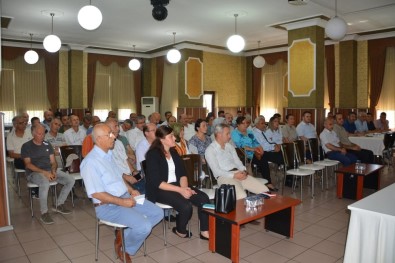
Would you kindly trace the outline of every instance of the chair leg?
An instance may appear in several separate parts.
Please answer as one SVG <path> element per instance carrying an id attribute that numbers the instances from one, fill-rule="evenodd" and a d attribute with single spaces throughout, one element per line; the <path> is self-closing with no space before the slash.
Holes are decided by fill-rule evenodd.
<path id="1" fill-rule="evenodd" d="M 303 198 L 303 177 L 300 177 L 300 188 L 301 192 L 300 190 L 301 196 L 301 198 L 300 198 L 302 202 Z"/>
<path id="2" fill-rule="evenodd" d="M 95 239 L 95 261 L 98 261 L 98 255 L 99 239 L 99 219 L 96 219 L 96 224 Z"/>
<path id="3" fill-rule="evenodd" d="M 30 204 L 31 213 L 32 217 L 34 216 L 33 209 L 33 202 L 31 194 L 32 196 L 32 188 L 29 188 L 29 192 Z"/>
<path id="4" fill-rule="evenodd" d="M 124 232 L 124 228 L 122 228 L 120 229 L 121 233 L 122 244 L 123 256 L 123 262 L 126 263 L 126 254 L 125 247 Z"/>
<path id="5" fill-rule="evenodd" d="M 144 256 L 146 256 L 147 255 L 146 250 L 146 240 L 144 240 L 143 244 Z"/>
<path id="6" fill-rule="evenodd" d="M 165 215 L 162 220 L 163 230 L 164 241 L 164 245 L 167 246 L 166 231 L 166 224 Z"/>

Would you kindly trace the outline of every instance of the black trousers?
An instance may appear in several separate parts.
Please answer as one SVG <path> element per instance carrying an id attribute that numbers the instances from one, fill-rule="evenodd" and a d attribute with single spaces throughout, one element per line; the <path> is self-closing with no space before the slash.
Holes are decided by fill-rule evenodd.
<path id="1" fill-rule="evenodd" d="M 15 168 L 20 169 L 25 169 L 25 164 L 23 159 L 19 158 L 15 158 L 14 160 L 14 164 Z"/>
<path id="2" fill-rule="evenodd" d="M 202 212 L 202 206 L 207 203 L 209 203 L 208 195 L 201 191 L 196 188 L 191 188 L 197 193 L 189 198 L 191 199 L 186 199 L 180 194 L 176 192 L 170 191 L 166 191 L 158 189 L 156 201 L 165 204 L 172 206 L 178 213 L 176 219 L 176 225 L 177 231 L 181 234 L 187 234 L 187 225 L 192 215 L 193 210 L 192 205 L 198 206 L 198 215 L 200 222 L 200 231 L 208 231 L 208 214 Z"/>
<path id="3" fill-rule="evenodd" d="M 361 149 L 361 151 L 352 150 L 348 150 L 347 148 L 347 152 L 354 154 L 358 159 L 359 161 L 360 159 L 362 163 L 366 163 L 373 164 L 374 162 L 374 155 L 372 151 L 371 150 Z"/>
<path id="4" fill-rule="evenodd" d="M 271 180 L 269 162 L 275 163 L 279 165 L 284 164 L 284 162 L 283 157 L 281 152 L 265 152 L 262 156 L 261 160 L 258 160 L 254 155 L 252 162 L 254 164 L 256 164 L 262 173 L 262 177 L 267 180 L 268 180 L 268 184 L 271 184 Z"/>

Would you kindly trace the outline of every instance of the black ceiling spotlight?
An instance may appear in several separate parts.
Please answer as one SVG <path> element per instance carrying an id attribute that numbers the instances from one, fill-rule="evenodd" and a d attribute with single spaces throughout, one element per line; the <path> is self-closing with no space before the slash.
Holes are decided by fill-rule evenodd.
<path id="1" fill-rule="evenodd" d="M 151 5 L 153 6 L 152 15 L 155 20 L 160 21 L 162 21 L 167 18 L 168 12 L 165 6 L 168 5 L 170 0 L 151 0 Z"/>

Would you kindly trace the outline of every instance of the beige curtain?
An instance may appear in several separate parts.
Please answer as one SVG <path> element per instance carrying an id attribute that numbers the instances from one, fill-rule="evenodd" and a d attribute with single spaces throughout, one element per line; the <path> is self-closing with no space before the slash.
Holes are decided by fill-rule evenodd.
<path id="1" fill-rule="evenodd" d="M 1 84 L 0 101 L 1 103 L 0 110 L 6 114 L 5 119 L 5 123 L 11 123 L 11 121 L 14 116 L 23 112 L 28 112 L 30 117 L 38 117 L 42 120 L 44 111 L 50 108 L 47 93 L 47 88 L 45 67 L 45 63 L 44 59 L 40 59 L 36 64 L 32 65 L 27 64 L 22 56 L 20 56 L 13 60 L 3 60 L 3 64 Z"/>
<path id="2" fill-rule="evenodd" d="M 266 64 L 262 69 L 261 91 L 260 94 L 260 114 L 265 116 L 267 120 L 275 113 L 279 112 L 280 114 L 283 112 L 283 108 L 287 102 L 284 96 L 284 78 L 287 72 L 287 63 L 282 60 L 278 60 L 274 65 Z"/>
<path id="3" fill-rule="evenodd" d="M 177 113 L 178 101 L 178 65 L 174 64 L 164 63 L 163 81 L 163 85 L 161 101 L 160 111 L 162 115 L 167 111 L 171 111 L 175 117 Z M 164 116 L 162 116 L 162 120 L 164 120 Z"/>
<path id="4" fill-rule="evenodd" d="M 385 70 L 384 74 L 383 85 L 381 93 L 377 107 L 377 115 L 378 117 L 382 111 L 386 112 L 389 123 L 390 128 L 395 128 L 395 47 L 388 47 L 386 53 Z"/>
<path id="5" fill-rule="evenodd" d="M 325 116 L 327 116 L 327 114 L 330 110 L 331 109 L 330 104 L 329 91 L 328 80 L 327 63 L 324 63 L 324 108 L 326 109 L 325 112 Z"/>
<path id="6" fill-rule="evenodd" d="M 110 110 L 117 112 L 118 119 L 123 120 L 129 117 L 130 112 L 136 112 L 133 72 L 128 69 L 128 67 L 120 67 L 116 62 L 112 63 L 108 66 L 104 66 L 98 61 L 96 66 L 95 91 L 93 101 L 94 114 L 99 116 L 101 120 L 105 120 Z"/>

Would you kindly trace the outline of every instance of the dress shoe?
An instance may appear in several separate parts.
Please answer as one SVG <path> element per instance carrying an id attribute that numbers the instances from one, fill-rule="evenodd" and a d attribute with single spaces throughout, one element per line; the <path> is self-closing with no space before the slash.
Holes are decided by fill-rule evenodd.
<path id="1" fill-rule="evenodd" d="M 192 237 L 192 233 L 187 232 L 185 235 L 186 236 L 180 236 L 183 234 L 178 233 L 175 226 L 174 228 L 173 226 L 172 231 L 172 232 L 178 236 L 179 237 L 184 238 L 188 238 Z"/>

